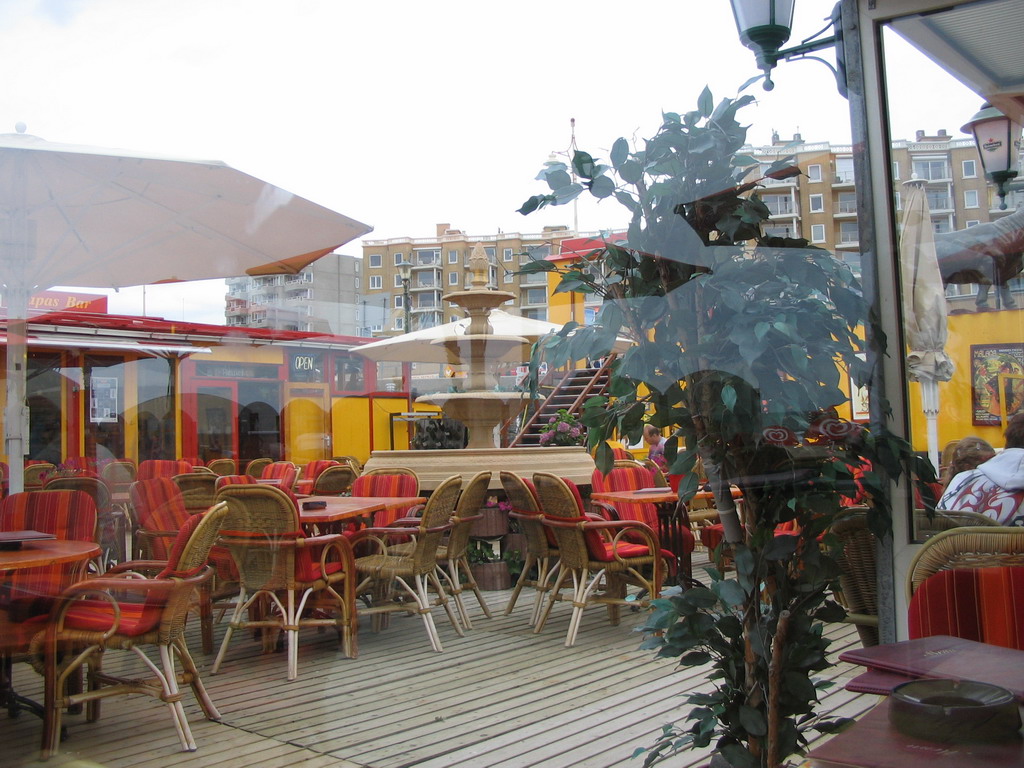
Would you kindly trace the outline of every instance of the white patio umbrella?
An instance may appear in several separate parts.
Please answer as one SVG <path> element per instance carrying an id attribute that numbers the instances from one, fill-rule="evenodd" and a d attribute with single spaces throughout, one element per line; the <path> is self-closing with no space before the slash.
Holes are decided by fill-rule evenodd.
<path id="1" fill-rule="evenodd" d="M 929 457 L 937 470 L 939 465 L 937 418 L 939 409 L 938 382 L 951 380 L 955 367 L 944 349 L 948 334 L 946 297 L 937 259 L 932 226 L 923 181 L 913 179 L 905 183 L 906 193 L 903 203 L 903 218 L 899 244 L 903 304 L 905 313 L 905 330 L 908 347 L 907 362 L 911 380 L 921 383 L 923 409 L 927 423 L 927 436 Z"/>
<path id="2" fill-rule="evenodd" d="M 8 323 L 5 446 L 11 469 L 11 491 L 21 491 L 27 412 L 25 404 L 25 321 L 31 293 L 57 285 L 112 288 L 156 283 L 263 274 L 292 274 L 341 245 L 370 231 L 370 227 L 218 162 L 181 159 L 129 151 L 52 143 L 23 133 L 0 135 L 0 282 L 7 306 Z"/>
<path id="3" fill-rule="evenodd" d="M 467 317 L 449 323 L 419 330 L 369 343 L 353 349 L 371 360 L 382 361 L 436 363 L 457 363 L 460 361 L 450 359 L 449 352 L 443 345 L 431 343 L 438 340 L 465 335 L 471 318 Z M 561 325 L 514 315 L 495 308 L 488 317 L 493 335 L 504 337 L 522 337 L 527 343 L 510 347 L 505 343 L 489 355 L 485 349 L 485 363 L 516 360 L 524 361 L 530 358 L 530 346 L 541 337 L 561 329 Z"/>

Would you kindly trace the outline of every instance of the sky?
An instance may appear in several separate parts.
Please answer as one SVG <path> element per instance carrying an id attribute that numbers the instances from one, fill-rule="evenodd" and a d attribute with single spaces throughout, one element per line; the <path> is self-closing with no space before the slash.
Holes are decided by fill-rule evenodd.
<path id="1" fill-rule="evenodd" d="M 0 69 L 9 73 L 0 96 L 0 133 L 25 122 L 28 132 L 51 141 L 108 146 L 221 161 L 375 227 L 368 238 L 431 237 L 441 221 L 470 234 L 538 232 L 547 224 L 572 225 L 572 210 L 562 207 L 524 217 L 515 212 L 526 198 L 542 190 L 533 178 L 552 152 L 566 152 L 573 118 L 578 146 L 604 158 L 615 139 L 649 136 L 657 129 L 662 111 L 689 111 L 706 85 L 717 99 L 731 95 L 756 72 L 752 54 L 740 45 L 727 0 L 520 0 L 515 3 L 313 0 L 0 0 Z M 837 94 L 831 73 L 817 62 L 790 62 L 776 69 L 774 92 L 750 87 L 758 102 L 742 112 L 752 144 L 769 144 L 772 132 L 841 144 L 850 142 L 848 103 Z M 981 100 L 953 83 L 940 101 L 908 81 L 892 85 L 905 108 L 896 135 L 947 128 L 954 135 Z M 175 319 L 223 321 L 222 281 L 147 289 L 145 313 Z M 579 205 L 579 231 L 616 228 L 625 222 L 616 204 L 588 202 Z M 802 0 L 790 45 L 822 28 L 834 2 Z M 110 299 L 110 312 L 142 314 L 142 290 L 124 289 Z M 339 250 L 360 255 L 358 240 Z"/>

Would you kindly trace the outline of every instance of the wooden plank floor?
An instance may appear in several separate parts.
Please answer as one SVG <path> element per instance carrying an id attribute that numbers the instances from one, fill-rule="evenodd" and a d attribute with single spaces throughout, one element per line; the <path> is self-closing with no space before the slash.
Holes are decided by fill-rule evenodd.
<path id="1" fill-rule="evenodd" d="M 240 765 L 363 768 L 536 767 L 541 768 L 639 766 L 630 756 L 635 747 L 649 745 L 662 726 L 686 712 L 681 696 L 707 684 L 703 669 L 679 669 L 669 660 L 657 660 L 652 652 L 639 650 L 641 614 L 624 611 L 620 626 L 611 627 L 602 608 L 588 610 L 575 648 L 562 646 L 570 608 L 557 604 L 543 633 L 536 636 L 526 624 L 531 606 L 526 594 L 509 617 L 501 613 L 509 593 L 486 593 L 494 618 L 485 619 L 474 601 L 469 610 L 475 626 L 460 639 L 446 622 L 438 622 L 445 653 L 433 653 L 419 618 L 393 617 L 389 629 L 376 635 L 361 621 L 359 659 L 344 658 L 332 632 L 305 631 L 301 638 L 298 680 L 287 683 L 285 654 L 262 654 L 246 632 L 237 634 L 219 676 L 207 673 L 213 659 L 193 651 L 208 689 L 223 717 L 221 722 L 206 721 L 189 693 L 184 701 L 199 751 L 181 753 L 166 706 L 142 696 L 107 699 L 99 722 L 87 723 L 82 715 L 65 718 L 70 732 L 52 766 L 102 766 L 106 768 L 228 768 Z M 1 766 L 23 766 L 37 762 L 40 722 L 27 712 L 14 720 L 0 713 Z M 838 682 L 823 695 L 822 709 L 855 716 L 872 707 L 878 698 L 851 694 L 841 686 L 854 672 L 849 665 L 838 665 L 827 673 Z M 15 669 L 16 688 L 22 693 L 41 700 L 41 679 L 25 664 Z M 859 643 L 855 630 L 844 624 L 828 628 L 834 654 Z M 688 752 L 665 763 L 675 768 L 704 764 L 706 756 Z M 105 666 L 112 670 L 131 661 L 127 654 L 113 653 Z M 219 643 L 224 624 L 216 628 Z"/>

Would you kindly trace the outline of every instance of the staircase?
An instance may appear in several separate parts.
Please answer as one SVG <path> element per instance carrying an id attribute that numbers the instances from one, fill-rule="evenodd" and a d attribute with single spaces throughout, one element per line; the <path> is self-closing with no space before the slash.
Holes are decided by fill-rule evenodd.
<path id="1" fill-rule="evenodd" d="M 584 403 L 591 397 L 605 393 L 610 382 L 609 366 L 615 355 L 610 355 L 599 368 L 585 368 L 569 371 L 532 415 L 508 447 L 539 447 L 541 430 L 559 410 L 564 409 L 576 416 L 581 415 Z"/>

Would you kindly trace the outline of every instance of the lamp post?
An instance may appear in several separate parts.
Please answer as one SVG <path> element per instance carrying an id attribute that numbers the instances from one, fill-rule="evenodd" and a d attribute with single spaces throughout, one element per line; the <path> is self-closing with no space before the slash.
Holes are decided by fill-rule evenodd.
<path id="1" fill-rule="evenodd" d="M 404 259 L 396 265 L 402 282 L 403 294 L 403 307 L 404 313 L 403 332 L 407 333 L 411 331 L 410 283 L 412 264 Z"/>
<path id="2" fill-rule="evenodd" d="M 730 0 L 741 42 L 755 53 L 757 65 L 763 72 L 765 91 L 774 89 L 771 72 L 780 60 L 790 60 L 796 58 L 810 58 L 820 61 L 831 69 L 836 77 L 838 90 L 842 96 L 847 97 L 846 69 L 842 35 L 841 4 L 837 3 L 832 10 L 829 23 L 825 28 L 793 47 L 781 51 L 791 34 L 795 0 Z M 824 60 L 807 54 L 834 47 L 836 51 L 836 68 Z M 830 29 L 834 30 L 833 36 L 815 39 Z"/>
<path id="3" fill-rule="evenodd" d="M 986 102 L 980 110 L 960 130 L 973 135 L 986 177 L 996 185 L 1000 203 L 999 208 L 1004 211 L 1007 207 L 1005 200 L 1009 182 L 1018 176 L 1022 126 Z"/>

